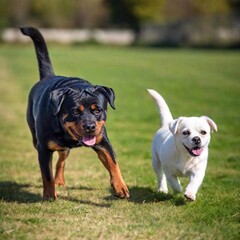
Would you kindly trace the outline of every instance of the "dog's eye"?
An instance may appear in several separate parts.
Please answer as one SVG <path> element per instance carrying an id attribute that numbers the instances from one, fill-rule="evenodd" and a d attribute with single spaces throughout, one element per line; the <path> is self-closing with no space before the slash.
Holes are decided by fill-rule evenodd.
<path id="1" fill-rule="evenodd" d="M 93 109 L 95 110 L 93 111 L 95 115 L 97 115 L 101 114 L 101 111 L 103 111 L 99 108 L 95 108 L 97 109 Z"/>
<path id="2" fill-rule="evenodd" d="M 78 108 L 74 108 L 73 110 L 72 108 L 72 114 L 73 116 L 77 116 L 80 115 L 81 112 L 80 111 Z"/>
<path id="3" fill-rule="evenodd" d="M 186 130 L 187 131 L 183 131 L 182 134 L 185 136 L 189 136 L 190 135 L 190 131 Z"/>
<path id="4" fill-rule="evenodd" d="M 204 130 L 200 130 L 202 131 L 200 132 L 202 135 L 206 135 L 208 133 Z"/>

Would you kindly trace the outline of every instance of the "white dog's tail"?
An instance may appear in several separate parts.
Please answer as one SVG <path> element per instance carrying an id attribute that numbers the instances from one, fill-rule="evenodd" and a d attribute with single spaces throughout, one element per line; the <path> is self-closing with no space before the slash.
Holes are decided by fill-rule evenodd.
<path id="1" fill-rule="evenodd" d="M 167 125 L 172 121 L 173 121 L 173 118 L 171 113 L 167 104 L 163 98 L 159 93 L 154 90 L 150 89 L 148 89 L 149 94 L 152 96 L 156 103 L 159 111 L 161 120 L 162 126 Z"/>

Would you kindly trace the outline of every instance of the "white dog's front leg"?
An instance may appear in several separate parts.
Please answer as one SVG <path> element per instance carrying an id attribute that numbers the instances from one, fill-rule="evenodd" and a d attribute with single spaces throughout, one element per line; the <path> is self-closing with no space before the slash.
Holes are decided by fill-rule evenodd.
<path id="1" fill-rule="evenodd" d="M 196 194 L 199 188 L 202 183 L 205 173 L 205 171 L 201 172 L 198 172 L 194 174 L 191 174 L 190 177 L 190 181 L 186 189 L 184 196 L 188 199 L 192 201 L 194 201 L 196 198 Z"/>
<path id="2" fill-rule="evenodd" d="M 168 175 L 166 174 L 167 179 L 170 185 L 173 190 L 173 191 L 177 193 L 182 192 L 182 188 L 179 180 L 176 176 L 172 175 Z"/>

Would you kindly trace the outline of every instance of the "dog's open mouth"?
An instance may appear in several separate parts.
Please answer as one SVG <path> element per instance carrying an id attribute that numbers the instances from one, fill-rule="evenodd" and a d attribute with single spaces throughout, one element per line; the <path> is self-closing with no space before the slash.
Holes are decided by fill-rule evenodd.
<path id="1" fill-rule="evenodd" d="M 186 148 L 190 155 L 196 157 L 196 156 L 200 156 L 203 150 L 203 147 L 195 147 L 191 149 L 190 149 L 184 145 L 185 149 Z"/>
<path id="2" fill-rule="evenodd" d="M 79 142 L 80 142 L 80 139 L 82 139 L 82 142 L 87 146 L 91 146 L 95 145 L 96 141 L 96 136 L 92 135 L 82 136 L 84 137 L 79 136 L 73 128 L 69 128 L 72 133 Z"/>
<path id="3" fill-rule="evenodd" d="M 92 146 L 95 145 L 96 141 L 96 136 L 94 136 L 88 135 L 90 136 L 86 136 L 82 137 L 82 140 L 84 144 L 88 146 Z"/>

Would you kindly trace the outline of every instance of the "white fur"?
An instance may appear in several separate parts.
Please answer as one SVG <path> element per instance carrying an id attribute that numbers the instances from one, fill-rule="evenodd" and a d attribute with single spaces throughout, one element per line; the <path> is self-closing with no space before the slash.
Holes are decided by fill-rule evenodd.
<path id="1" fill-rule="evenodd" d="M 152 145 L 152 164 L 158 180 L 158 190 L 161 192 L 168 193 L 167 179 L 174 192 L 181 192 L 182 188 L 178 176 L 189 176 L 189 183 L 186 188 L 184 194 L 186 198 L 192 201 L 196 199 L 196 194 L 204 178 L 207 165 L 208 153 L 208 147 L 210 140 L 210 134 L 211 130 L 217 131 L 217 127 L 213 120 L 205 116 L 199 117 L 180 117 L 174 120 L 168 107 L 165 101 L 160 94 L 153 90 L 148 90 L 149 94 L 152 96 L 156 103 L 159 111 L 162 125 L 160 129 L 155 134 Z"/>

